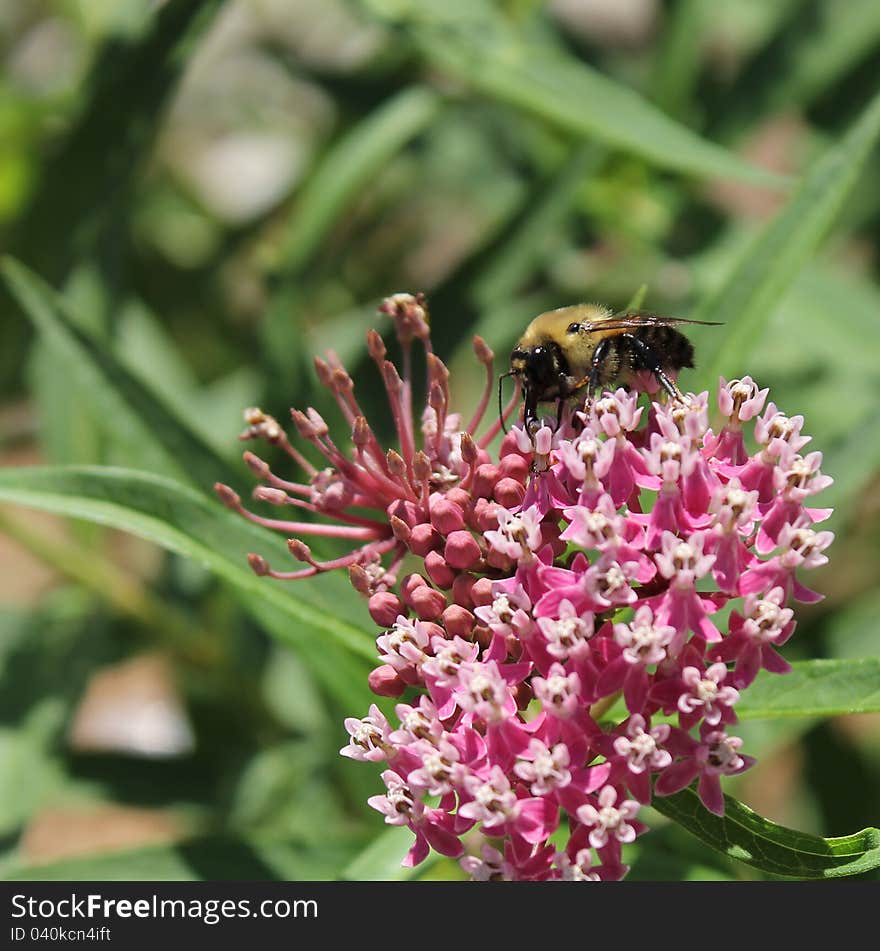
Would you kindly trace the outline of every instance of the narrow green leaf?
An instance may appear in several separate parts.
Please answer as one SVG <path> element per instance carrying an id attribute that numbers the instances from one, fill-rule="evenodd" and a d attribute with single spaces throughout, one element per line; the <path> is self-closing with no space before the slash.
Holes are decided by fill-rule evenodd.
<path id="1" fill-rule="evenodd" d="M 289 372 L 292 363 L 301 351 L 302 331 L 299 320 L 303 300 L 296 279 L 303 274 L 329 232 L 363 189 L 367 187 L 400 149 L 421 132 L 435 119 L 442 105 L 441 97 L 427 87 L 415 86 L 404 89 L 385 101 L 346 133 L 325 155 L 310 176 L 300 194 L 287 226 L 287 235 L 282 245 L 276 267 L 278 286 L 262 323 L 262 333 L 269 361 L 280 372 Z"/>
<path id="2" fill-rule="evenodd" d="M 284 273 L 293 273 L 305 266 L 340 215 L 357 195 L 404 145 L 425 129 L 436 119 L 442 104 L 440 96 L 423 85 L 405 88 L 383 102 L 377 109 L 348 131 L 324 156 L 309 178 L 301 192 L 287 226 L 287 236 L 281 249 L 278 269 Z"/>
<path id="3" fill-rule="evenodd" d="M 762 671 L 737 705 L 737 713 L 743 720 L 782 717 L 822 717 L 880 711 L 880 658 L 872 657 L 860 659 L 812 660 L 794 663 L 792 671 L 782 677 Z"/>
<path id="4" fill-rule="evenodd" d="M 627 310 L 639 310 L 643 305 L 648 289 L 647 284 L 642 284 L 633 295 L 626 307 Z"/>
<path id="5" fill-rule="evenodd" d="M 120 851 L 64 860 L 43 865 L 22 865 L 14 862 L 6 869 L 0 869 L 0 877 L 7 880 L 52 881 L 242 881 L 310 881 L 335 880 L 340 869 L 351 855 L 351 849 L 337 844 L 324 844 L 319 850 L 292 844 L 217 837 L 192 840 L 170 845 Z"/>
<path id="6" fill-rule="evenodd" d="M 868 828 L 848 836 L 824 838 L 796 831 L 776 824 L 762 817 L 732 797 L 725 796 L 725 817 L 719 817 L 705 809 L 695 791 L 689 788 L 669 797 L 654 796 L 652 806 L 710 846 L 746 864 L 778 876 L 800 879 L 824 879 L 858 875 L 880 867 L 880 829 Z"/>
<path id="7" fill-rule="evenodd" d="M 706 28 L 711 7 L 707 0 L 680 0 L 666 13 L 663 29 L 658 43 L 649 95 L 663 111 L 673 116 L 686 115 L 691 105 L 692 94 L 704 61 Z"/>
<path id="8" fill-rule="evenodd" d="M 678 824 L 659 818 L 654 822 L 649 822 L 651 833 L 639 837 L 627 850 L 627 863 L 631 866 L 626 881 L 732 881 L 737 879 L 738 865 L 728 857 L 696 839 Z"/>
<path id="9" fill-rule="evenodd" d="M 700 304 L 692 315 L 696 319 L 718 321 L 725 325 L 705 335 L 698 375 L 700 387 L 713 387 L 719 375 L 741 374 L 747 371 L 748 357 L 760 343 L 762 325 L 830 229 L 838 213 L 857 182 L 861 171 L 880 134 L 880 97 L 879 93 L 846 135 L 828 149 L 807 173 L 794 196 L 751 245 L 723 283 Z M 833 333 L 833 315 L 829 315 L 828 336 Z"/>
<path id="10" fill-rule="evenodd" d="M 499 102 L 515 106 L 579 138 L 589 138 L 640 157 L 654 165 L 703 178 L 731 178 L 777 187 L 785 183 L 779 176 L 751 164 L 671 118 L 632 89 L 600 73 L 554 43 L 533 44 L 505 23 L 489 3 L 449 2 L 438 8 L 433 5 L 407 4 L 401 22 L 432 65 Z"/>
<path id="11" fill-rule="evenodd" d="M 12 293 L 27 316 L 39 331 L 66 359 L 69 370 L 95 402 L 101 418 L 122 446 L 130 445 L 132 458 L 171 474 L 190 480 L 208 491 L 215 481 L 237 481 L 240 472 L 209 446 L 201 436 L 177 416 L 161 398 L 70 318 L 60 297 L 38 276 L 14 259 L 4 258 L 0 269 Z"/>
<path id="12" fill-rule="evenodd" d="M 847 73 L 854 69 L 875 49 L 880 38 L 880 7 L 875 0 L 847 0 L 844 5 L 837 0 L 825 0 L 817 9 L 819 22 L 811 23 L 810 28 L 787 61 L 784 76 L 772 89 L 768 98 L 768 112 L 808 105 L 831 90 Z"/>
<path id="13" fill-rule="evenodd" d="M 375 662 L 375 651 L 369 636 L 339 616 L 351 603 L 346 580 L 335 574 L 316 581 L 305 579 L 290 585 L 255 576 L 247 566 L 246 552 L 255 551 L 281 563 L 287 554 L 283 541 L 268 531 L 250 523 L 194 490 L 165 478 L 128 470 L 99 467 L 31 467 L 0 470 L 0 500 L 112 526 L 153 542 L 170 551 L 195 560 L 238 589 L 246 607 L 262 621 L 274 636 L 293 647 L 321 683 L 345 706 L 366 709 L 372 698 L 366 683 L 367 662 Z"/>
<path id="14" fill-rule="evenodd" d="M 341 878 L 354 881 L 377 881 L 406 880 L 421 876 L 426 870 L 426 866 L 435 862 L 441 857 L 432 851 L 424 863 L 415 869 L 402 866 L 401 863 L 414 842 L 413 834 L 407 827 L 389 827 L 380 834 L 342 870 Z"/>
<path id="15" fill-rule="evenodd" d="M 21 218 L 21 227 L 12 244 L 16 252 L 54 280 L 61 278 L 85 242 L 93 244 L 130 192 L 131 181 L 151 153 L 150 144 L 164 113 L 163 107 L 181 75 L 191 49 L 210 24 L 225 0 L 177 0 L 155 9 L 142 36 L 132 39 L 113 36 L 98 53 L 86 82 L 87 101 L 60 148 L 49 158 L 31 203 Z"/>

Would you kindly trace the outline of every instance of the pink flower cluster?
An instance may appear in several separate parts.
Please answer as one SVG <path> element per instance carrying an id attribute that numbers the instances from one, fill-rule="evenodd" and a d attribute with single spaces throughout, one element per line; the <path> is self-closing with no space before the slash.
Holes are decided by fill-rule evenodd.
<path id="1" fill-rule="evenodd" d="M 717 432 L 709 426 L 708 393 L 688 394 L 684 401 L 638 406 L 639 394 L 617 389 L 568 412 L 558 428 L 513 429 L 502 439 L 497 463 L 487 450 L 500 431 L 497 419 L 477 436 L 494 384 L 491 350 L 478 337 L 474 348 L 487 373 L 486 391 L 469 423 L 449 409 L 448 371 L 432 352 L 424 299 L 402 294 L 386 299 L 381 310 L 393 318 L 402 350 L 402 377 L 386 358 L 385 345 L 373 330 L 367 340 L 388 394 L 400 450 L 383 451 L 354 398 L 350 377 L 332 355 L 316 365 L 351 429 L 353 449 L 345 455 L 316 411 L 292 413 L 297 430 L 327 459 L 328 468 L 317 469 L 292 447 L 277 422 L 254 409 L 245 438 L 262 437 L 282 447 L 306 470 L 307 482 L 286 482 L 251 452 L 244 457 L 263 482 L 255 497 L 332 517 L 335 525 L 267 519 L 247 511 L 231 488 L 217 486 L 222 500 L 248 518 L 288 533 L 290 552 L 306 566 L 294 572 L 275 571 L 257 554 L 249 558 L 256 573 L 294 578 L 345 565 L 381 632 L 370 687 L 379 696 L 398 697 L 393 725 L 375 703 L 366 717 L 345 720 L 350 739 L 342 755 L 384 765 L 385 792 L 368 800 L 389 824 L 407 826 L 416 838 L 405 863 L 420 863 L 431 849 L 456 858 L 474 879 L 621 879 L 627 871 L 622 849 L 646 829 L 637 819 L 641 806 L 694 783 L 707 809 L 723 815 L 722 776 L 741 773 L 753 763 L 734 734 L 737 701 L 761 669 L 783 674 L 790 667 L 778 652 L 795 628 L 790 601 L 816 601 L 798 571 L 822 565 L 833 534 L 815 528 L 831 511 L 810 507 L 811 497 L 832 481 L 820 472 L 821 452 L 803 454 L 802 417 L 783 415 L 749 377 L 719 383 Z M 411 349 L 417 340 L 427 352 L 427 394 L 417 449 L 410 372 Z M 298 536 L 308 533 L 355 539 L 358 547 L 340 558 L 319 562 Z"/>

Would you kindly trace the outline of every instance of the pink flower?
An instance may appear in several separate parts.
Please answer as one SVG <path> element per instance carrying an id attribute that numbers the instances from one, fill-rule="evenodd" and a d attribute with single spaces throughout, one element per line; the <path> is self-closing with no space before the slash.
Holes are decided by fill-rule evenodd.
<path id="1" fill-rule="evenodd" d="M 661 663 L 667 656 L 667 651 L 676 634 L 676 629 L 672 626 L 655 620 L 651 607 L 646 604 L 637 609 L 633 622 L 614 624 L 614 641 L 622 649 L 620 654 L 608 663 L 600 676 L 597 689 L 600 695 L 607 695 L 623 688 L 627 708 L 635 713 L 644 708 L 651 681 L 647 668 Z"/>
<path id="2" fill-rule="evenodd" d="M 717 556 L 704 553 L 706 537 L 702 532 L 693 532 L 686 541 L 670 532 L 663 532 L 662 550 L 655 555 L 659 573 L 670 582 L 665 594 L 654 600 L 655 614 L 662 623 L 674 627 L 677 635 L 669 651 L 674 655 L 679 655 L 687 630 L 695 632 L 708 642 L 721 641 L 721 634 L 707 617 L 717 609 L 714 600 L 702 596 L 696 592 L 696 581 L 705 576 L 713 566 Z"/>
<path id="3" fill-rule="evenodd" d="M 502 721 L 515 712 L 516 706 L 513 695 L 496 662 L 493 660 L 486 663 L 475 662 L 460 665 L 458 672 L 458 684 L 454 690 L 454 695 L 461 709 L 486 723 Z"/>
<path id="4" fill-rule="evenodd" d="M 725 663 L 712 664 L 705 672 L 694 666 L 684 667 L 678 678 L 672 678 L 659 684 L 652 693 L 652 697 L 661 702 L 668 708 L 672 708 L 671 700 L 678 711 L 680 725 L 686 729 L 701 721 L 711 726 L 735 721 L 732 707 L 739 699 L 739 691 L 725 683 L 728 673 Z"/>
<path id="5" fill-rule="evenodd" d="M 375 762 L 381 761 L 393 755 L 394 747 L 390 739 L 390 728 L 386 718 L 375 704 L 371 704 L 369 716 L 359 719 L 351 717 L 345 719 L 344 724 L 351 738 L 351 742 L 340 750 L 341 755 L 357 760 Z"/>
<path id="6" fill-rule="evenodd" d="M 551 801 L 536 797 L 530 798 L 521 798 L 516 795 L 505 772 L 496 764 L 485 779 L 472 775 L 465 778 L 465 792 L 473 798 L 459 807 L 459 814 L 482 824 L 484 831 L 491 835 L 507 833 L 518 836 L 530 843 L 534 844 L 546 841 L 555 829 L 558 822 L 558 807 Z"/>
<path id="7" fill-rule="evenodd" d="M 486 842 L 482 847 L 480 857 L 469 855 L 460 859 L 460 865 L 473 881 L 505 881 L 514 879 L 514 870 L 505 860 L 503 854 Z"/>
<path id="8" fill-rule="evenodd" d="M 718 434 L 709 428 L 709 392 L 656 402 L 656 379 L 562 408 L 559 424 L 513 425 L 490 456 L 503 424 L 521 405 L 516 391 L 499 419 L 483 421 L 496 384 L 492 351 L 477 337 L 473 347 L 484 376 L 483 394 L 471 415 L 452 411 L 450 373 L 432 351 L 427 303 L 422 295 L 394 294 L 379 309 L 394 325 L 402 358 L 399 372 L 375 330 L 366 337 L 397 436 L 394 448 L 383 447 L 356 399 L 351 379 L 334 353 L 314 363 L 351 436 L 348 447 L 314 409 L 292 412 L 293 425 L 305 450 L 295 447 L 277 421 L 256 408 L 247 411 L 243 440 L 265 440 L 301 471 L 298 477 L 278 474 L 252 451 L 244 459 L 261 484 L 253 493 L 258 502 L 309 513 L 301 520 L 250 512 L 232 487 L 217 485 L 220 501 L 249 520 L 283 533 L 297 568 L 284 571 L 252 552 L 249 564 L 259 576 L 300 578 L 343 567 L 377 627 L 378 660 L 368 684 L 379 696 L 400 697 L 391 723 L 374 704 L 364 718 L 346 717 L 344 757 L 384 765 L 385 792 L 367 799 L 388 824 L 408 827 L 414 839 L 405 864 L 418 864 L 432 850 L 457 858 L 474 880 L 614 881 L 626 876 L 625 849 L 645 828 L 636 817 L 641 805 L 695 783 L 707 810 L 724 812 L 722 780 L 751 766 L 738 738 L 727 735 L 738 700 L 761 669 L 783 674 L 790 666 L 779 652 L 796 629 L 791 600 L 814 601 L 821 596 L 804 586 L 801 574 L 825 563 L 833 534 L 816 528 L 830 513 L 812 502 L 829 484 L 819 451 L 804 454 L 803 417 L 783 415 L 751 378 L 720 382 L 716 399 L 723 419 Z M 351 551 L 322 561 L 302 539 L 313 536 L 347 541 Z M 411 363 L 416 349 L 425 353 L 424 404 L 417 407 Z M 660 711 L 677 716 L 678 726 L 655 722 Z"/>
<path id="9" fill-rule="evenodd" d="M 557 663 L 552 666 L 547 678 L 533 677 L 532 682 L 532 689 L 536 698 L 540 701 L 545 710 L 554 716 L 565 719 L 573 716 L 580 708 L 580 688 L 581 684 L 579 675 L 575 672 L 567 674 L 563 665 Z"/>
<path id="10" fill-rule="evenodd" d="M 664 769 L 672 763 L 672 755 L 662 747 L 670 735 L 670 726 L 664 723 L 648 730 L 644 717 L 635 713 L 628 721 L 625 732 L 614 739 L 612 746 L 612 760 L 618 768 L 617 773 L 640 803 L 649 803 L 651 798 L 650 785 L 650 773 Z"/>
<path id="11" fill-rule="evenodd" d="M 503 508 L 497 508 L 498 530 L 485 532 L 484 537 L 491 548 L 515 562 L 522 561 L 531 561 L 536 552 L 542 545 L 541 514 L 537 505 L 515 515 Z"/>
<path id="12" fill-rule="evenodd" d="M 749 768 L 754 762 L 753 757 L 741 756 L 738 751 L 743 741 L 736 737 L 729 737 L 723 730 L 707 731 L 699 743 L 683 731 L 676 735 L 678 750 L 683 756 L 666 769 L 659 777 L 655 785 L 655 793 L 662 796 L 670 795 L 688 786 L 698 776 L 698 793 L 705 807 L 719 816 L 724 816 L 724 802 L 720 781 L 721 775 L 735 775 Z"/>
<path id="13" fill-rule="evenodd" d="M 519 778 L 529 785 L 533 796 L 544 796 L 571 783 L 571 774 L 568 768 L 570 764 L 570 753 L 568 747 L 560 742 L 550 749 L 541 740 L 531 739 L 527 750 L 522 752 L 519 760 L 513 770 Z"/>
<path id="14" fill-rule="evenodd" d="M 403 616 L 399 616 L 391 629 L 385 634 L 376 639 L 380 654 L 380 659 L 389 664 L 399 672 L 420 666 L 426 658 L 425 650 L 430 644 L 431 627 L 424 622 L 418 621 L 413 622 Z"/>
<path id="15" fill-rule="evenodd" d="M 631 822 L 639 812 L 639 803 L 633 800 L 621 799 L 617 789 L 608 784 L 599 792 L 596 805 L 587 803 L 577 809 L 577 819 L 591 830 L 589 834 L 589 844 L 596 849 L 602 849 L 612 840 L 622 843 L 632 842 L 636 838 L 637 830 Z"/>
<path id="16" fill-rule="evenodd" d="M 591 612 L 578 613 L 570 601 L 564 599 L 559 603 L 558 618 L 544 617 L 537 617 L 537 624 L 544 638 L 546 653 L 559 662 L 570 658 L 581 656 L 589 650 L 589 641 L 594 633 L 594 618 Z"/>
<path id="17" fill-rule="evenodd" d="M 784 607 L 785 593 L 780 586 L 769 591 L 760 599 L 754 594 L 746 596 L 742 615 L 735 611 L 730 614 L 730 634 L 719 644 L 713 647 L 711 659 L 726 662 L 736 661 L 732 681 L 740 690 L 748 686 L 762 668 L 774 673 L 786 673 L 792 668 L 775 648 L 785 643 L 794 631 L 793 610 Z"/>

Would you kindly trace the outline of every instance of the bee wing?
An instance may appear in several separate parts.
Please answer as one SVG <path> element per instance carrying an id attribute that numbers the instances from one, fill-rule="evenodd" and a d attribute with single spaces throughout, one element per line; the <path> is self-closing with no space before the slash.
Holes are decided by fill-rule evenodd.
<path id="1" fill-rule="evenodd" d="M 686 324 L 712 326 L 721 325 L 717 322 L 703 321 L 677 317 L 668 317 L 645 311 L 625 311 L 612 314 L 606 318 L 585 324 L 585 329 L 589 331 L 596 330 L 609 331 L 614 330 L 623 331 L 648 326 L 672 326 Z"/>

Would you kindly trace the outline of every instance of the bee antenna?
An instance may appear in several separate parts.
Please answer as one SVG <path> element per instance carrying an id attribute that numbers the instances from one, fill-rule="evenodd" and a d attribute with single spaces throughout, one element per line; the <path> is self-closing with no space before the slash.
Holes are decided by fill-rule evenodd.
<path id="1" fill-rule="evenodd" d="M 499 421 L 504 434 L 506 435 L 508 431 L 504 419 L 503 396 L 503 381 L 505 378 L 515 375 L 511 372 L 507 372 L 499 375 L 498 382 L 498 397 Z"/>

